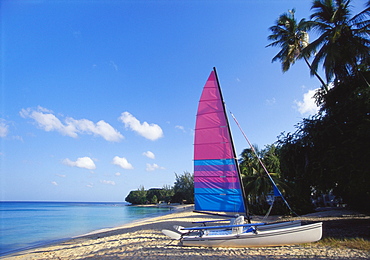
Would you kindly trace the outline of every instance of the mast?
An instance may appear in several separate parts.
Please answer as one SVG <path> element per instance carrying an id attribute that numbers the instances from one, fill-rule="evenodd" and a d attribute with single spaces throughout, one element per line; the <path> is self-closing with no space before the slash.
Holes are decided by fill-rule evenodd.
<path id="1" fill-rule="evenodd" d="M 223 97 L 220 84 L 219 82 L 218 75 L 216 69 L 216 67 L 212 67 L 215 74 L 218 88 L 221 99 L 222 100 L 223 110 L 226 118 L 229 135 L 232 147 L 233 154 L 234 156 L 234 160 L 236 167 L 238 175 L 239 182 L 241 186 L 241 188 L 245 210 L 246 215 L 248 222 L 249 224 L 250 222 L 250 218 L 247 200 L 245 192 L 243 183 L 242 181 L 240 168 L 237 159 L 234 142 L 232 137 L 231 130 L 228 118 L 226 111 L 225 103 Z"/>

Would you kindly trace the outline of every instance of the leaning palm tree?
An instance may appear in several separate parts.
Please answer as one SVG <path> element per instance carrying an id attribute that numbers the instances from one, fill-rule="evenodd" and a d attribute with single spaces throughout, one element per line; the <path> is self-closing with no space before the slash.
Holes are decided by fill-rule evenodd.
<path id="1" fill-rule="evenodd" d="M 322 63 L 326 76 L 328 82 L 334 77 L 334 81 L 336 82 L 345 77 L 356 74 L 362 64 L 370 59 L 370 42 L 369 38 L 370 34 L 370 22 L 368 19 L 370 15 L 370 1 L 367 2 L 367 8 L 363 11 L 351 18 L 350 7 L 351 0 L 314 0 L 311 8 L 314 12 L 311 16 L 310 28 L 315 30 L 320 34 L 318 38 L 307 46 L 303 52 L 304 56 L 312 54 L 315 54 L 312 64 L 311 73 L 315 74 L 320 63 Z"/>
<path id="2" fill-rule="evenodd" d="M 303 53 L 304 48 L 306 48 L 309 44 L 309 37 L 307 31 L 309 29 L 310 23 L 303 19 L 298 22 L 295 18 L 295 10 L 293 9 L 287 13 L 281 14 L 277 20 L 275 25 L 269 28 L 272 34 L 268 36 L 268 40 L 273 41 L 272 43 L 266 46 L 267 47 L 271 46 L 274 47 L 278 46 L 282 48 L 278 53 L 271 61 L 274 62 L 279 60 L 282 65 L 282 71 L 285 72 L 294 64 L 296 60 L 303 58 L 312 73 L 311 65 L 308 60 L 310 54 L 309 52 Z M 321 77 L 320 77 L 315 70 L 313 74 L 317 77 L 325 91 L 329 91 L 327 85 Z"/>

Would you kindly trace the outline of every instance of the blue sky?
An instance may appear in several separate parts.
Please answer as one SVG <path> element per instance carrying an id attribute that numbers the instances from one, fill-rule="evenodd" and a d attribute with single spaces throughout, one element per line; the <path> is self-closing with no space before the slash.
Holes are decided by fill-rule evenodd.
<path id="1" fill-rule="evenodd" d="M 123 201 L 129 191 L 142 185 L 146 188 L 174 185 L 175 173 L 192 172 L 193 132 L 198 101 L 204 84 L 214 65 L 217 69 L 227 107 L 234 113 L 250 140 L 261 148 L 276 141 L 279 133 L 294 131 L 294 125 L 314 112 L 316 108 L 309 105 L 311 92 L 319 86 L 318 80 L 310 77 L 305 63 L 299 62 L 288 72 L 283 74 L 279 63 L 271 63 L 272 58 L 279 50 L 275 48 L 266 48 L 268 29 L 280 14 L 296 7 L 296 18 L 309 17 L 311 1 L 276 0 L 246 1 L 191 1 L 162 0 L 154 1 L 21 0 L 17 1 L 3 0 L 1 4 L 1 89 L 0 140 L 1 200 L 94 201 Z M 240 154 L 247 144 L 233 122 L 231 122 L 237 153 Z"/>

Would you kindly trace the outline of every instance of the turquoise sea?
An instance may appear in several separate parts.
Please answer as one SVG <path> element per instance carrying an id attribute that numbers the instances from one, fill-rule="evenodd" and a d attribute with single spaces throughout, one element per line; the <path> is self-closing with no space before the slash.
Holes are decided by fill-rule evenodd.
<path id="1" fill-rule="evenodd" d="M 0 256 L 25 249 L 34 247 L 84 234 L 101 229 L 114 227 L 145 218 L 158 216 L 168 213 L 170 209 L 153 207 L 143 207 L 129 206 L 125 203 L 94 203 L 90 202 L 86 203 L 76 202 L 0 202 Z"/>

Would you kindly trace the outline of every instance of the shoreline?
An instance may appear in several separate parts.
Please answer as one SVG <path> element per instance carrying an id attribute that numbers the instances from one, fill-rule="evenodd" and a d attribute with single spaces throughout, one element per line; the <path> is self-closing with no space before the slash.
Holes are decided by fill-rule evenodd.
<path id="1" fill-rule="evenodd" d="M 174 205 L 175 204 L 170 205 L 164 204 L 164 206 L 159 206 L 151 204 L 144 205 L 125 205 L 128 206 L 139 207 L 162 208 L 168 208 L 169 211 L 159 214 L 153 214 L 156 216 L 151 216 L 137 219 L 123 224 L 118 226 L 105 228 L 96 229 L 89 232 L 76 235 L 72 236 L 49 240 L 35 242 L 31 245 L 9 251 L 4 253 L 5 254 L 0 254 L 0 259 L 5 259 L 13 255 L 18 253 L 31 251 L 40 248 L 48 247 L 53 245 L 58 244 L 75 239 L 82 238 L 88 236 L 101 234 L 102 233 L 111 232 L 129 225 L 137 223 L 143 222 L 177 212 L 183 210 L 190 210 L 194 208 L 194 204 Z"/>
<path id="2" fill-rule="evenodd" d="M 193 204 L 189 205 L 171 205 L 159 206 L 151 204 L 146 205 L 124 205 L 130 208 L 130 206 L 135 207 L 139 207 L 162 208 L 168 208 L 170 211 L 165 211 L 161 213 L 157 213 L 151 214 L 154 216 L 149 216 L 133 220 L 126 223 L 115 226 L 97 229 L 83 233 L 70 236 L 66 236 L 64 237 L 47 240 L 42 240 L 34 242 L 29 245 L 16 249 L 10 250 L 0 254 L 0 259 L 2 259 L 17 253 L 22 252 L 33 250 L 38 248 L 50 246 L 56 244 L 63 243 L 63 242 L 78 238 L 96 234 L 112 231 L 133 223 L 140 222 L 169 214 L 175 213 L 175 212 L 184 208 L 191 208 L 194 206 Z M 99 204 L 102 202 L 90 202 L 93 204 Z M 29 203 L 35 203 L 30 201 L 29 201 Z M 116 204 L 114 201 L 112 204 Z M 74 203 L 73 201 L 69 203 Z"/>
<path id="3" fill-rule="evenodd" d="M 186 205 L 167 205 L 162 207 L 171 209 L 170 210 L 159 215 L 155 216 L 142 218 L 135 220 L 129 222 L 115 227 L 105 228 L 94 230 L 90 232 L 70 237 L 62 238 L 54 240 L 43 242 L 37 242 L 33 245 L 22 248 L 18 250 L 17 249 L 3 255 L 0 255 L 0 259 L 13 259 L 15 256 L 17 260 L 19 256 L 28 254 L 39 249 L 52 247 L 53 246 L 62 244 L 77 240 L 93 237 L 93 238 L 103 236 L 122 229 L 129 228 L 132 226 L 139 226 L 147 222 L 152 222 L 159 218 L 174 214 L 181 212 L 191 212 L 194 206 L 193 204 L 188 204 Z M 150 204 L 148 205 L 133 205 L 131 206 L 144 207 L 158 207 L 155 205 Z M 23 259 L 29 259 L 28 257 Z M 37 257 L 33 259 L 38 259 Z"/>
<path id="4" fill-rule="evenodd" d="M 299 245 L 275 247 L 255 248 L 211 248 L 183 247 L 178 245 L 178 241 L 174 241 L 162 234 L 160 229 L 172 229 L 172 225 L 178 224 L 185 226 L 193 226 L 192 221 L 198 221 L 206 219 L 220 219 L 220 216 L 211 216 L 192 212 L 191 207 L 181 208 L 177 210 L 171 211 L 167 214 L 158 217 L 142 219 L 113 228 L 83 235 L 59 242 L 15 253 L 1 257 L 1 259 L 15 260 L 32 259 L 138 259 L 146 258 L 151 259 L 210 259 L 210 257 L 217 257 L 217 259 L 295 259 L 299 258 L 322 259 L 368 259 L 369 253 L 363 250 L 359 250 L 343 248 L 333 248 L 312 243 L 307 245 Z M 370 220 L 370 216 L 364 216 L 354 215 L 350 212 L 338 211 L 324 211 L 300 217 L 300 219 L 316 221 L 340 219 L 360 218 Z"/>
<path id="5" fill-rule="evenodd" d="M 162 208 L 167 208 L 171 209 L 167 212 L 163 212 L 162 214 L 150 217 L 141 218 L 136 220 L 131 221 L 122 225 L 121 225 L 114 227 L 98 229 L 84 234 L 78 235 L 66 239 L 74 239 L 92 235 L 108 232 L 123 228 L 127 225 L 136 224 L 140 224 L 140 222 L 150 221 L 151 220 L 170 214 L 174 214 L 178 212 L 178 211 L 185 210 L 189 211 L 194 208 L 194 204 L 190 204 L 188 205 L 178 205 L 180 206 L 175 205 L 164 207 Z M 146 207 L 153 207 L 157 208 L 157 206 L 153 205 L 129 205 L 127 206 Z"/>

